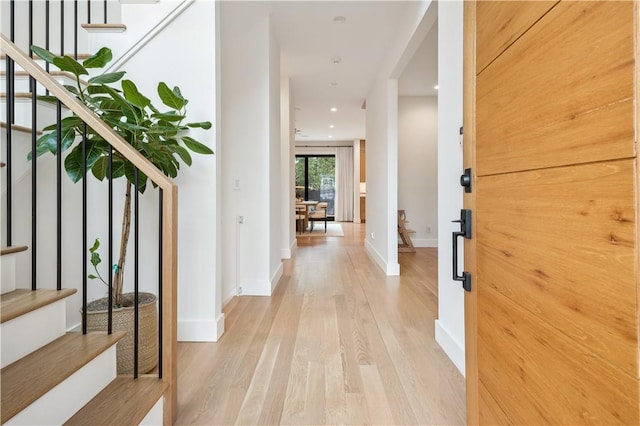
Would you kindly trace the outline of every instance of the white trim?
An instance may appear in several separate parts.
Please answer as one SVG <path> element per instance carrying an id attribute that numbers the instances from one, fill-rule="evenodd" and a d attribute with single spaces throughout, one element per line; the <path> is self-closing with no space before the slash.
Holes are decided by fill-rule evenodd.
<path id="1" fill-rule="evenodd" d="M 412 240 L 414 247 L 418 247 L 437 248 L 438 246 L 438 240 L 433 238 L 425 238 L 423 239 L 412 239 Z"/>
<path id="2" fill-rule="evenodd" d="M 297 240 L 298 239 L 294 238 L 289 248 L 285 248 L 281 249 L 281 258 L 284 259 L 290 259 L 294 256 L 297 249 Z"/>
<path id="3" fill-rule="evenodd" d="M 221 314 L 216 320 L 210 319 L 192 319 L 186 320 L 184 319 L 178 320 L 178 333 L 177 340 L 184 342 L 216 342 L 224 331 L 224 314 Z"/>
<path id="4" fill-rule="evenodd" d="M 441 347 L 462 375 L 465 376 L 465 351 L 464 347 L 449 331 L 440 320 L 435 320 L 435 337 L 436 341 Z"/>
<path id="5" fill-rule="evenodd" d="M 275 290 L 279 283 L 280 278 L 283 276 L 283 264 L 281 261 L 278 267 L 274 273 L 271 279 L 271 292 L 269 295 L 273 294 L 274 290 Z"/>
<path id="6" fill-rule="evenodd" d="M 141 50 L 147 44 L 161 32 L 185 10 L 195 2 L 195 0 L 184 0 L 154 27 L 128 50 L 103 71 L 103 73 L 113 72 L 113 71 L 118 70 Z"/>
<path id="7" fill-rule="evenodd" d="M 163 409 L 164 397 L 160 397 L 151 409 L 140 423 L 139 425 L 142 426 L 163 425 Z"/>
<path id="8" fill-rule="evenodd" d="M 383 271 L 388 276 L 396 276 L 400 275 L 400 267 L 399 263 L 389 264 L 382 257 L 373 246 L 368 239 L 365 242 L 365 250 L 369 256 Z"/>

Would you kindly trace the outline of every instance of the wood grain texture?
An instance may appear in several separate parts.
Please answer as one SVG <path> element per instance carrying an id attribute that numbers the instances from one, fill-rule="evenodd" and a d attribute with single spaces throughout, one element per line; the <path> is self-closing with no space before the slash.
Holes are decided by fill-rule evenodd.
<path id="1" fill-rule="evenodd" d="M 479 355 L 479 379 L 488 388 L 500 407 L 510 407 L 507 411 L 512 424 L 621 424 L 630 425 L 639 423 L 637 377 L 621 373 L 617 367 L 606 361 L 535 315 L 512 301 L 491 287 L 479 284 L 478 324 Z"/>
<path id="2" fill-rule="evenodd" d="M 434 299 L 437 289 L 437 257 L 434 249 L 421 249 L 407 258 L 400 258 L 403 277 L 386 277 L 368 257 L 363 247 L 364 225 L 344 224 L 345 237 L 333 240 L 304 241 L 299 247 L 295 259 L 284 261 L 284 274 L 272 298 L 242 297 L 225 307 L 228 329 L 218 343 L 179 343 L 179 424 L 460 424 L 464 423 L 464 380 L 434 340 L 433 322 L 437 314 Z"/>
<path id="3" fill-rule="evenodd" d="M 136 425 L 140 423 L 155 404 L 163 395 L 167 387 L 166 383 L 156 377 L 140 377 L 136 379 L 125 376 L 119 376 L 65 423 L 65 426 L 81 425 L 111 425 L 115 426 Z"/>
<path id="4" fill-rule="evenodd" d="M 577 352 L 590 351 L 632 377 L 638 372 L 636 303 L 633 297 L 636 284 L 634 279 L 636 210 L 634 194 L 634 165 L 632 160 L 620 160 L 615 162 L 592 164 L 479 178 L 477 186 L 478 195 L 476 228 L 479 289 L 480 304 L 493 302 L 482 299 L 484 290 L 489 287 L 503 294 L 550 326 L 574 340 Z"/>
<path id="5" fill-rule="evenodd" d="M 96 332 L 83 335 L 79 333 L 68 333 L 36 351 L 2 369 L 1 374 L 1 399 L 2 405 L 1 422 L 4 423 L 82 367 L 112 346 L 124 336 L 124 332 L 115 333 L 110 335 Z"/>
<path id="6" fill-rule="evenodd" d="M 3 247 L 0 252 L 0 256 L 1 254 L 2 256 L 21 252 L 28 250 L 28 246 L 10 246 L 8 247 Z"/>
<path id="7" fill-rule="evenodd" d="M 468 1 L 464 3 L 463 55 L 464 59 L 463 64 L 463 169 L 470 168 L 472 173 L 471 179 L 472 193 L 463 193 L 463 207 L 476 212 L 476 180 L 476 127 L 475 118 L 476 96 L 475 92 L 477 59 L 476 54 L 476 25 L 478 1 Z M 477 278 L 476 257 L 476 239 L 464 239 L 464 270 L 472 275 L 472 291 L 464 294 L 465 312 L 465 348 L 466 412 L 467 424 L 476 425 L 480 423 L 479 415 L 480 414 L 478 388 L 477 339 L 477 292 L 475 288 Z"/>
<path id="8" fill-rule="evenodd" d="M 633 3 L 629 1 L 615 2 L 561 2 L 548 13 L 477 77 L 477 171 L 478 176 L 522 170 L 621 158 L 631 158 L 634 154 L 634 76 Z"/>
<path id="9" fill-rule="evenodd" d="M 76 293 L 77 289 L 64 289 L 59 291 L 55 290 L 38 290 L 34 291 L 23 289 L 18 289 L 0 296 L 0 324 L 50 304 Z"/>
<path id="10" fill-rule="evenodd" d="M 477 28 L 477 53 L 476 64 L 473 69 L 477 75 L 503 52 L 527 30 L 555 5 L 558 1 L 476 1 L 478 21 L 483 24 Z"/>

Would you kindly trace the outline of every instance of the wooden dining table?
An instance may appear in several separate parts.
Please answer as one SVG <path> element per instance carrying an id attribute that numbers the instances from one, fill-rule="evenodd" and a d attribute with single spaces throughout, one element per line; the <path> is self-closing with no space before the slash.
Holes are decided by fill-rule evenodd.
<path id="1" fill-rule="evenodd" d="M 300 214 L 304 215 L 302 232 L 303 232 L 307 229 L 308 225 L 308 219 L 309 207 L 311 206 L 315 206 L 320 202 L 316 201 L 311 200 L 307 201 L 300 201 L 296 202 L 296 214 Z M 299 208 L 304 209 L 299 212 L 298 211 Z"/>

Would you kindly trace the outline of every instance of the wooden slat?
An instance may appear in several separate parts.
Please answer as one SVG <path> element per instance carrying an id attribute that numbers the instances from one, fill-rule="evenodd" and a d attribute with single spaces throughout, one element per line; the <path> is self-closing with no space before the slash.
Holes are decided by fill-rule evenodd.
<path id="1" fill-rule="evenodd" d="M 563 2 L 555 7 L 477 77 L 477 175 L 485 175 L 619 158 L 631 158 L 634 154 L 634 75 L 633 2 Z M 579 31 L 588 27 L 590 31 Z"/>
<path id="2" fill-rule="evenodd" d="M 127 29 L 126 25 L 122 24 L 114 24 L 92 23 L 87 23 L 81 25 L 83 29 L 87 30 L 89 32 L 123 32 Z"/>
<path id="3" fill-rule="evenodd" d="M 634 264 L 635 260 L 635 239 L 634 165 L 632 160 L 620 160 L 615 162 L 600 163 L 482 178 L 478 179 L 478 211 L 483 213 L 477 218 L 478 272 L 484 286 L 493 288 L 575 341 L 576 346 L 583 346 L 629 375 L 636 375 L 638 371 L 635 300 L 628 295 L 635 294 Z M 560 260 L 550 263 L 549 258 Z"/>
<path id="4" fill-rule="evenodd" d="M 0 296 L 0 323 L 3 323 L 67 297 L 77 292 L 77 289 L 64 289 L 59 291 L 55 290 L 30 290 L 18 289 Z"/>
<path id="5" fill-rule="evenodd" d="M 28 250 L 28 246 L 10 246 L 8 247 L 3 247 L 0 251 L 0 255 L 3 255 L 1 256 L 22 252 Z"/>
<path id="6" fill-rule="evenodd" d="M 640 423 L 638 408 L 638 377 L 621 373 L 615 366 L 603 360 L 597 355 L 545 322 L 540 321 L 539 317 L 524 309 L 490 287 L 479 283 L 478 322 L 478 337 L 480 350 L 478 355 L 480 381 L 489 389 L 499 406 L 512 407 L 508 412 L 512 424 L 616 424 L 635 425 Z"/>
<path id="7" fill-rule="evenodd" d="M 68 333 L 36 351 L 2 369 L 1 374 L 1 401 L 2 405 L 1 422 L 4 423 L 56 386 L 113 345 L 124 336 L 124 332 L 115 333 L 110 335 L 96 332 L 83 335 L 79 333 Z M 115 406 L 113 412 L 118 411 Z"/>
<path id="8" fill-rule="evenodd" d="M 55 77 L 62 77 L 67 78 L 75 83 L 76 77 L 72 73 L 64 71 L 53 70 L 49 70 L 48 73 Z M 15 71 L 14 73 L 15 77 L 27 78 L 29 77 L 29 73 L 22 71 Z M 3 70 L 0 73 L 0 77 L 6 78 L 7 72 Z M 86 81 L 81 79 L 80 81 L 82 85 L 86 85 L 89 83 Z"/>
<path id="9" fill-rule="evenodd" d="M 32 99 L 32 93 L 30 92 L 15 92 L 14 95 L 15 99 L 28 99 L 28 100 Z M 0 99 L 5 100 L 7 96 L 6 92 L 1 92 L 0 95 Z"/>
<path id="10" fill-rule="evenodd" d="M 477 16 L 482 25 L 477 28 L 477 61 L 474 69 L 478 74 L 490 63 L 505 50 L 558 2 L 554 1 L 477 1 Z"/>
<path id="11" fill-rule="evenodd" d="M 13 124 L 11 128 L 12 128 L 12 130 L 24 133 L 30 134 L 32 133 L 32 129 L 31 128 L 19 125 Z M 6 122 L 0 122 L 0 128 L 6 128 L 7 126 Z M 37 135 L 42 135 L 43 133 L 42 131 L 38 130 L 36 132 Z"/>
<path id="12" fill-rule="evenodd" d="M 161 397 L 167 388 L 167 384 L 155 377 L 141 377 L 135 380 L 131 377 L 119 376 L 97 395 L 71 418 L 64 424 L 69 426 L 74 425 L 111 425 L 115 426 L 138 425 Z"/>

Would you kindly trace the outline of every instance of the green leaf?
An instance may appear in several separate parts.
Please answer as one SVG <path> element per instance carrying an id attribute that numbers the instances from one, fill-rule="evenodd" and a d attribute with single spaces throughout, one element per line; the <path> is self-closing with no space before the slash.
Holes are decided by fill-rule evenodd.
<path id="1" fill-rule="evenodd" d="M 152 118 L 154 118 L 160 120 L 164 120 L 170 122 L 174 122 L 183 120 L 185 117 L 184 115 L 180 115 L 174 112 L 166 112 L 168 113 L 152 114 Z"/>
<path id="2" fill-rule="evenodd" d="M 101 259 L 99 253 L 95 252 L 92 252 L 91 254 L 91 258 L 90 260 L 92 265 L 95 267 L 100 264 L 102 260 Z"/>
<path id="3" fill-rule="evenodd" d="M 126 162 L 125 167 L 125 175 L 130 183 L 135 186 L 135 167 L 131 162 Z M 139 170 L 138 175 L 138 189 L 140 193 L 144 193 L 146 189 L 147 181 L 147 176 Z"/>
<path id="4" fill-rule="evenodd" d="M 37 97 L 38 100 L 49 103 L 56 104 L 58 100 L 58 98 L 54 96 L 41 95 Z"/>
<path id="5" fill-rule="evenodd" d="M 140 114 L 138 110 L 134 107 L 124 98 L 115 90 L 105 85 L 104 87 L 110 95 L 120 106 L 122 113 L 128 118 L 132 121 L 136 122 L 140 119 Z"/>
<path id="6" fill-rule="evenodd" d="M 51 64 L 56 56 L 56 55 L 49 51 L 40 47 L 33 45 L 31 47 L 31 51 L 35 54 L 39 56 L 40 58 L 46 62 Z"/>
<path id="7" fill-rule="evenodd" d="M 99 238 L 96 238 L 93 245 L 89 250 L 90 253 L 92 253 L 96 251 L 99 248 L 100 244 Z"/>
<path id="8" fill-rule="evenodd" d="M 96 53 L 90 57 L 84 60 L 83 65 L 87 68 L 101 68 L 103 67 L 112 60 L 112 53 L 110 49 L 106 47 L 103 47 Z"/>
<path id="9" fill-rule="evenodd" d="M 150 104 L 150 100 L 143 95 L 139 92 L 136 86 L 132 81 L 128 80 L 123 80 L 121 83 L 125 99 L 142 109 L 143 109 Z"/>
<path id="10" fill-rule="evenodd" d="M 76 183 L 83 178 L 83 170 L 82 145 L 80 142 L 65 159 L 65 169 L 68 175 L 74 183 Z M 87 141 L 86 153 L 87 157 L 87 162 L 86 166 L 90 170 L 93 165 L 106 151 L 106 143 L 103 141 Z"/>
<path id="11" fill-rule="evenodd" d="M 191 128 L 201 128 L 207 130 L 211 128 L 212 127 L 212 123 L 208 121 L 204 121 L 206 122 L 187 123 L 186 125 Z"/>
<path id="12" fill-rule="evenodd" d="M 124 76 L 126 72 L 122 71 L 120 72 L 108 73 L 97 76 L 90 79 L 88 81 L 89 84 L 105 84 L 114 83 L 120 80 Z"/>
<path id="13" fill-rule="evenodd" d="M 180 156 L 180 157 L 184 162 L 186 164 L 189 166 L 193 165 L 192 164 L 192 160 L 191 156 L 188 151 L 184 148 L 178 145 L 172 145 L 171 148 L 174 152 Z"/>
<path id="14" fill-rule="evenodd" d="M 104 180 L 107 174 L 108 168 L 108 157 L 105 156 L 100 158 L 96 161 L 91 169 L 92 174 L 100 181 Z"/>
<path id="15" fill-rule="evenodd" d="M 160 82 L 158 86 L 158 94 L 165 105 L 176 110 L 182 109 L 186 103 L 184 98 L 183 98 L 180 93 L 178 89 L 179 97 L 175 92 L 170 90 L 168 86 L 164 82 Z"/>
<path id="16" fill-rule="evenodd" d="M 67 85 L 62 86 L 68 91 L 77 96 L 79 96 L 79 94 L 78 90 L 75 86 Z"/>
<path id="17" fill-rule="evenodd" d="M 88 72 L 85 68 L 72 58 L 67 56 L 58 56 L 53 59 L 53 64 L 63 71 L 67 71 L 73 73 L 77 78 L 81 75 L 88 75 Z"/>
<path id="18" fill-rule="evenodd" d="M 94 95 L 97 94 L 107 94 L 109 93 L 103 85 L 99 85 L 98 84 L 94 85 L 91 85 L 87 87 L 87 93 Z"/>
<path id="19" fill-rule="evenodd" d="M 98 277 L 92 274 L 89 274 L 87 278 L 90 279 L 97 279 Z"/>
<path id="20" fill-rule="evenodd" d="M 184 136 L 182 139 L 186 146 L 188 148 L 194 152 L 201 154 L 214 154 L 213 150 L 203 144 L 188 136 Z"/>

